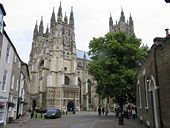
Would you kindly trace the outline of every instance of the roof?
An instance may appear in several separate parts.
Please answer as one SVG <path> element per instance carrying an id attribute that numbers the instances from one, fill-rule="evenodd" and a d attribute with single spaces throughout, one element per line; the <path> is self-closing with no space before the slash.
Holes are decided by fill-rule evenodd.
<path id="1" fill-rule="evenodd" d="M 91 56 L 89 56 L 87 52 L 77 49 L 76 51 L 77 55 L 77 58 L 82 59 L 86 58 L 84 59 L 88 60 L 91 60 Z"/>
<path id="2" fill-rule="evenodd" d="M 0 8 L 4 16 L 6 15 L 5 9 L 4 8 L 2 4 L 0 2 Z"/>

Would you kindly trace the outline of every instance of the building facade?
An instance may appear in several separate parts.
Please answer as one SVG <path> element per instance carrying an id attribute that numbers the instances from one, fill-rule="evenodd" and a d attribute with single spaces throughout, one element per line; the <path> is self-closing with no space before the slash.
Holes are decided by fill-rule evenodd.
<path id="1" fill-rule="evenodd" d="M 12 42 L 9 37 L 4 28 L 5 24 L 5 23 L 3 20 L 3 16 L 7 15 L 6 14 L 2 4 L 0 2 L 0 73 L 1 71 L 0 78 L 0 126 L 1 124 L 5 125 L 7 123 L 11 120 L 16 119 L 20 111 L 21 116 L 24 113 L 25 107 L 22 107 L 21 109 L 20 104 L 21 104 L 19 100 L 20 96 L 22 82 L 26 86 L 22 88 L 22 92 L 25 92 L 23 96 L 23 100 L 26 96 L 28 98 L 28 89 L 26 89 L 29 84 L 29 78 L 28 65 L 23 62 L 22 61 L 19 56 Z M 21 75 L 25 76 L 25 79 L 21 79 Z M 27 72 L 25 72 L 25 67 L 27 67 Z"/>
<path id="2" fill-rule="evenodd" d="M 80 108 L 88 109 L 92 106 L 98 102 L 92 97 L 95 95 L 94 92 L 95 87 L 94 82 L 92 78 L 88 73 L 88 62 L 91 61 L 87 59 L 88 55 L 84 52 L 76 49 L 74 21 L 73 12 L 73 8 L 71 8 L 69 19 L 65 13 L 64 19 L 63 17 L 61 3 L 60 4 L 56 18 L 54 10 L 53 10 L 50 22 L 50 29 L 47 25 L 46 31 L 44 32 L 43 18 L 42 17 L 39 26 L 36 23 L 33 35 L 32 49 L 30 55 L 29 67 L 31 84 L 32 98 L 32 109 L 44 107 L 56 107 L 65 110 L 72 111 L 76 109 L 80 110 Z"/>
<path id="3" fill-rule="evenodd" d="M 133 20 L 131 15 L 131 13 L 129 18 L 126 23 L 125 16 L 123 10 L 122 8 L 120 18 L 118 22 L 117 23 L 117 19 L 115 24 L 114 25 L 112 17 L 110 14 L 109 23 L 109 31 L 112 32 L 120 32 L 118 31 L 124 32 L 128 35 L 130 35 L 134 34 L 134 27 Z"/>
<path id="4" fill-rule="evenodd" d="M 169 61 L 170 55 L 170 36 L 168 30 L 167 32 L 167 36 L 164 38 L 157 37 L 154 39 L 154 43 L 148 52 L 148 55 L 143 65 L 142 66 L 138 76 L 137 89 L 137 97 L 138 115 L 141 121 L 145 123 L 148 127 L 155 128 L 169 128 L 170 126 L 170 99 L 169 101 L 170 93 L 169 94 L 170 89 L 169 85 L 170 83 L 169 79 L 170 69 L 170 65 Z"/>

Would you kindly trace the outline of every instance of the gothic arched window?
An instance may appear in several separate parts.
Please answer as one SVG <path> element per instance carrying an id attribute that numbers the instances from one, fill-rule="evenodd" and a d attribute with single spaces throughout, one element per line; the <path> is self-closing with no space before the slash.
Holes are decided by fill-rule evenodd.
<path id="1" fill-rule="evenodd" d="M 43 59 L 40 63 L 39 68 L 40 70 L 43 66 L 44 68 L 44 61 Z"/>
<path id="2" fill-rule="evenodd" d="M 69 85 L 70 83 L 70 78 L 67 76 L 65 76 L 65 85 Z"/>
<path id="3" fill-rule="evenodd" d="M 78 79 L 78 85 L 80 90 L 79 99 L 81 105 L 81 81 L 79 77 Z"/>
<path id="4" fill-rule="evenodd" d="M 91 86 L 92 85 L 90 80 L 88 78 L 87 84 L 88 84 L 87 88 L 88 86 L 88 95 L 89 99 L 88 100 L 90 104 L 91 102 L 91 97 L 92 99 L 91 94 L 91 89 L 92 91 Z"/>

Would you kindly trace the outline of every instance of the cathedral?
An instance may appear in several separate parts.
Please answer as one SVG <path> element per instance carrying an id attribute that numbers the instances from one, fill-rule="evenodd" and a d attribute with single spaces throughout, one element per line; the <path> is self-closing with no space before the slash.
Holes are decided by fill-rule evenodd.
<path id="1" fill-rule="evenodd" d="M 63 17 L 61 2 L 58 9 L 57 17 L 56 17 L 54 9 L 53 10 L 50 21 L 50 26 L 47 25 L 46 31 L 44 30 L 43 17 L 41 19 L 40 24 L 36 23 L 33 33 L 33 37 L 32 48 L 30 54 L 30 59 L 28 63 L 29 70 L 30 74 L 30 82 L 32 98 L 32 109 L 38 108 L 51 107 L 55 107 L 65 111 L 82 110 L 95 110 L 99 104 L 107 104 L 99 101 L 99 97 L 96 93 L 96 82 L 93 78 L 88 72 L 88 65 L 91 60 L 90 56 L 85 52 L 81 50 L 76 49 L 74 19 L 73 13 L 73 9 L 71 6 L 71 11 L 68 19 L 66 12 Z M 134 32 L 133 21 L 130 14 L 129 21 L 125 22 L 125 17 L 122 9 L 119 22 L 114 25 L 111 15 L 109 21 L 109 26 L 110 32 L 115 32 L 122 31 L 131 36 Z"/>
<path id="2" fill-rule="evenodd" d="M 88 74 L 88 63 L 90 62 L 90 58 L 86 52 L 76 49 L 74 21 L 73 8 L 71 8 L 69 19 L 66 14 L 63 17 L 61 2 L 58 11 L 56 18 L 54 8 L 52 13 L 49 27 L 48 24 L 45 32 L 43 22 L 43 16 L 41 19 L 40 24 L 36 23 L 33 34 L 33 38 L 32 47 L 30 55 L 30 59 L 28 64 L 30 73 L 31 84 L 32 102 L 32 109 L 38 108 L 51 107 L 55 107 L 60 109 L 69 111 L 78 110 L 89 110 L 97 107 L 98 103 L 98 97 L 95 91 L 95 87 L 96 83 L 93 79 L 93 77 Z"/>
<path id="3" fill-rule="evenodd" d="M 133 20 L 131 15 L 130 13 L 129 21 L 128 19 L 126 23 L 125 18 L 125 16 L 123 10 L 122 8 L 121 13 L 121 15 L 118 23 L 116 19 L 116 24 L 113 24 L 113 20 L 111 15 L 110 14 L 109 23 L 109 31 L 112 32 L 119 32 L 120 31 L 125 33 L 130 36 L 130 35 L 134 34 L 134 29 Z"/>

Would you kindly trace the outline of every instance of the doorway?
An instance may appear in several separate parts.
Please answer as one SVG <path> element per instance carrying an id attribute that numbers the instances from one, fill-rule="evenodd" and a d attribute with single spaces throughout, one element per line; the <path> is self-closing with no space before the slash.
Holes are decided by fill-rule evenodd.
<path id="1" fill-rule="evenodd" d="M 69 101 L 67 105 L 67 111 L 74 111 L 75 110 L 75 106 L 73 102 L 74 101 Z"/>

